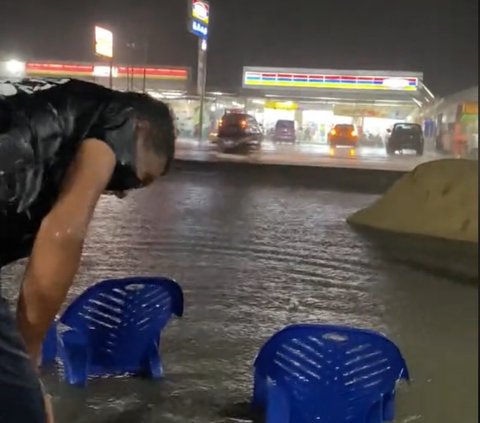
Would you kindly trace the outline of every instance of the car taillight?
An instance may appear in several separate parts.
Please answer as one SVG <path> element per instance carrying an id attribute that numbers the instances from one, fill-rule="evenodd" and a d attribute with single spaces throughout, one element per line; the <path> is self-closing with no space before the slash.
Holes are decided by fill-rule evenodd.
<path id="1" fill-rule="evenodd" d="M 247 126 L 247 122 L 248 121 L 245 120 L 241 121 L 241 126 L 242 128 L 246 128 Z"/>

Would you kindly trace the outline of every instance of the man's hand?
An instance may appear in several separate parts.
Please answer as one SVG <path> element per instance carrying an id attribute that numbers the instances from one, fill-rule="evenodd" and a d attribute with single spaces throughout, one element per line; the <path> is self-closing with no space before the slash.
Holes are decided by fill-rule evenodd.
<path id="1" fill-rule="evenodd" d="M 102 141 L 90 139 L 83 142 L 75 159 L 68 171 L 56 204 L 43 220 L 36 237 L 21 289 L 17 311 L 17 322 L 29 353 L 36 367 L 38 362 L 44 337 L 62 304 L 77 272 L 86 233 L 98 199 L 110 181 L 116 161 L 113 151 Z"/>

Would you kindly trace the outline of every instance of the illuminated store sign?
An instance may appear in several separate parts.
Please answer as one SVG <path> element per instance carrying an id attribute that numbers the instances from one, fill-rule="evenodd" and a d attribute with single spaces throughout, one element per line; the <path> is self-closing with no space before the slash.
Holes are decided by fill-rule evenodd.
<path id="1" fill-rule="evenodd" d="M 208 25 L 209 23 L 209 5 L 206 1 L 193 0 L 192 7 L 192 18 L 203 23 L 203 24 Z"/>
<path id="2" fill-rule="evenodd" d="M 379 90 L 402 91 L 417 91 L 419 81 L 417 77 L 368 76 L 324 74 L 302 73 L 269 72 L 245 71 L 243 83 L 247 87 L 311 88 L 358 90 Z"/>
<path id="3" fill-rule="evenodd" d="M 113 58 L 113 34 L 110 30 L 97 26 L 95 28 L 95 50 L 96 54 L 109 58 Z"/>
<path id="4" fill-rule="evenodd" d="M 31 76 L 70 77 L 109 77 L 109 66 L 99 65 L 68 64 L 62 63 L 26 63 L 26 75 Z M 116 66 L 112 68 L 113 77 L 118 78 L 132 77 L 137 78 L 143 78 L 144 76 L 148 79 L 179 80 L 188 80 L 188 69 L 145 67 L 134 67 Z"/>
<path id="5" fill-rule="evenodd" d="M 297 110 L 299 106 L 298 105 L 297 103 L 290 101 L 283 101 L 285 102 L 277 101 L 266 101 L 264 106 L 266 109 L 287 110 L 291 111 L 293 110 Z"/>
<path id="6" fill-rule="evenodd" d="M 188 0 L 189 4 L 188 21 L 188 30 L 199 38 L 206 39 L 208 38 L 208 30 L 210 15 L 210 5 L 208 1 L 202 0 Z"/>
<path id="7" fill-rule="evenodd" d="M 204 25 L 197 21 L 193 20 L 192 23 L 192 27 L 191 32 L 200 37 L 201 38 L 207 38 L 208 36 L 208 27 L 205 25 Z"/>

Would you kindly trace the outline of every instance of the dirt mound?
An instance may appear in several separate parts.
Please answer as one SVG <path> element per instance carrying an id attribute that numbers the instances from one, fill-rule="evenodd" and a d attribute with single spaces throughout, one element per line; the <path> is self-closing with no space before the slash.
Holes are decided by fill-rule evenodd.
<path id="1" fill-rule="evenodd" d="M 452 240 L 473 242 L 478 243 L 478 161 L 474 160 L 454 159 L 445 159 L 426 163 L 419 166 L 396 182 L 389 191 L 372 205 L 355 213 L 347 219 L 349 223 L 393 232 L 423 235 Z"/>

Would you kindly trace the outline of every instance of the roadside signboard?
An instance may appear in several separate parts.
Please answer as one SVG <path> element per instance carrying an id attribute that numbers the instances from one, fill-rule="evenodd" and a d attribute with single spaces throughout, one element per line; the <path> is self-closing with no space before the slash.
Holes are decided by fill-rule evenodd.
<path id="1" fill-rule="evenodd" d="M 112 31 L 106 29 L 95 25 L 95 52 L 97 55 L 105 57 L 111 59 L 113 58 L 113 35 Z"/>
<path id="2" fill-rule="evenodd" d="M 202 39 L 207 39 L 208 35 L 210 15 L 210 5 L 208 1 L 204 0 L 188 0 L 188 31 L 192 33 L 198 37 Z"/>

